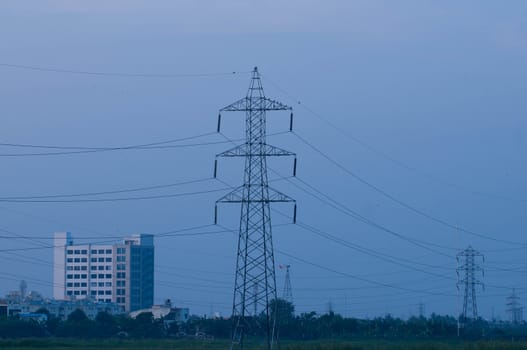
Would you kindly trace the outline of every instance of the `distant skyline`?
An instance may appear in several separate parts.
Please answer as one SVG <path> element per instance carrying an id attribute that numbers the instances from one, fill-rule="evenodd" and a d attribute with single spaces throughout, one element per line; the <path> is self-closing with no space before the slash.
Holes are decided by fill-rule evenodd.
<path id="1" fill-rule="evenodd" d="M 505 318 L 505 300 L 515 287 L 518 295 L 527 301 L 525 268 L 527 189 L 527 126 L 526 109 L 527 4 L 518 0 L 501 3 L 490 1 L 290 1 L 285 4 L 250 1 L 92 1 L 88 2 L 19 0 L 0 3 L 0 32 L 6 40 L 0 41 L 0 163 L 0 281 L 0 296 L 17 289 L 21 279 L 48 297 L 52 295 L 52 233 L 67 230 L 83 242 L 111 240 L 134 233 L 153 233 L 156 250 L 155 304 L 168 299 L 196 314 L 230 314 L 234 279 L 236 235 L 213 225 L 215 200 L 228 191 L 224 183 L 212 179 L 215 155 L 230 146 L 222 135 L 215 134 L 218 110 L 246 94 L 252 67 L 259 66 L 267 96 L 293 106 L 295 133 L 288 133 L 288 113 L 271 113 L 268 118 L 272 144 L 298 153 L 298 179 L 279 179 L 292 174 L 289 161 L 270 161 L 272 185 L 297 199 L 299 226 L 288 225 L 289 206 L 274 205 L 276 264 L 290 264 L 293 296 L 298 312 L 334 310 L 347 316 L 372 317 L 388 313 L 403 317 L 418 314 L 420 302 L 425 304 L 427 313 L 458 314 L 461 310 L 460 294 L 456 288 L 456 254 L 470 244 L 485 255 L 485 291 L 478 290 L 478 307 L 482 317 L 491 317 L 492 312 Z M 149 144 L 188 137 L 192 139 L 164 144 L 185 146 L 39 156 L 16 156 L 12 154 L 67 151 L 59 148 L 39 148 L 30 146 L 111 147 Z M 243 161 L 221 159 L 217 176 L 231 186 L 242 183 Z M 105 202 L 27 202 L 30 197 L 110 192 L 104 195 L 60 197 L 65 200 L 97 198 L 125 199 Z M 229 114 L 222 119 L 222 131 L 229 139 L 243 139 L 243 115 Z M 238 230 L 239 207 L 222 206 L 219 219 L 222 226 Z M 104 72 L 160 76 L 122 76 L 81 74 L 21 68 L 14 65 L 69 71 Z M 286 272 L 277 269 L 277 289 L 281 293 Z M 368 219 L 374 226 L 355 220 L 350 209 Z M 318 234 L 305 229 L 307 224 L 323 231 Z M 168 231 L 201 233 L 197 235 L 177 235 Z"/>

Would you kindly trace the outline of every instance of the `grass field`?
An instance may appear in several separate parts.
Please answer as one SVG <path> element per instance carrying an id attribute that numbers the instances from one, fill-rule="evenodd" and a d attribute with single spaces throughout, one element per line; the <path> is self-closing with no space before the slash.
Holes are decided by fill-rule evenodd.
<path id="1" fill-rule="evenodd" d="M 63 350 L 91 350 L 100 349 L 123 350 L 146 350 L 169 349 L 179 350 L 196 349 L 212 350 L 219 349 L 228 349 L 228 342 L 224 341 L 173 340 L 118 340 L 90 341 L 74 340 L 28 339 L 24 340 L 0 340 L 0 350 L 28 350 L 32 349 Z M 284 350 L 403 350 L 502 350 L 508 349 L 517 350 L 527 350 L 527 342 L 455 342 L 423 341 L 334 341 L 329 340 L 325 341 L 305 342 L 289 342 L 285 341 L 281 343 L 279 349 Z M 262 349 L 261 345 L 255 345 L 248 344 L 247 349 Z"/>

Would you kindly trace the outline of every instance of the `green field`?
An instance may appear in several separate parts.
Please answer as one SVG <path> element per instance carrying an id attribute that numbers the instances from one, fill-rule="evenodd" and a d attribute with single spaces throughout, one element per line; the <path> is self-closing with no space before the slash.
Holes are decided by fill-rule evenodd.
<path id="1" fill-rule="evenodd" d="M 129 349 L 133 350 L 176 349 L 180 350 L 193 349 L 228 349 L 228 341 L 170 340 L 89 340 L 85 341 L 79 340 L 50 340 L 26 339 L 24 340 L 0 340 L 0 349 L 4 350 L 57 349 L 66 350 L 70 349 L 81 350 L 108 349 L 122 350 Z M 424 341 L 336 341 L 329 340 L 325 341 L 303 342 L 289 342 L 285 341 L 281 343 L 279 349 L 284 350 L 393 350 L 496 350 L 512 349 L 517 350 L 527 350 L 527 342 L 456 342 Z M 248 344 L 247 349 L 262 349 L 261 345 L 254 345 Z"/>

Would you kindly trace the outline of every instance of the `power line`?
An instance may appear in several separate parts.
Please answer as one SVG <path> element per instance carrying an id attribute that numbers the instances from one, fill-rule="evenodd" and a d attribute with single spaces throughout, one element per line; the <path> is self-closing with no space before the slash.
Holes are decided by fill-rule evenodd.
<path id="1" fill-rule="evenodd" d="M 55 146 L 28 144 L 6 143 L 1 143 L 0 146 L 26 148 L 51 149 L 66 150 L 68 151 L 54 152 L 22 153 L 0 153 L 0 157 L 20 157 L 43 156 L 62 155 L 79 154 L 130 150 L 154 149 L 157 147 L 161 147 L 168 144 L 191 140 L 216 134 L 213 132 L 206 133 L 180 138 L 142 144 L 111 147 L 93 147 L 71 146 Z M 169 145 L 172 147 L 191 147 L 203 145 L 214 144 L 209 142 L 204 143 L 199 143 L 187 145 Z"/>
<path id="2" fill-rule="evenodd" d="M 154 237 L 171 237 L 198 236 L 209 235 L 213 234 L 224 233 L 227 231 L 218 231 L 192 232 L 188 232 L 209 227 L 214 226 L 213 224 L 209 224 L 205 225 L 201 225 L 180 229 L 162 232 L 153 234 Z M 36 250 L 46 249 L 50 249 L 58 247 L 63 247 L 63 245 L 58 246 L 56 245 L 45 245 L 47 246 L 34 247 L 14 248 L 0 249 L 0 253 L 5 252 L 29 251 Z M 119 241 L 122 237 L 111 236 L 109 237 L 97 237 L 100 238 L 117 238 L 115 239 L 111 239 L 94 242 L 91 244 L 104 244 Z"/>
<path id="3" fill-rule="evenodd" d="M 480 238 L 508 244 L 527 246 L 527 243 L 518 242 L 500 239 L 463 228 L 449 223 L 449 222 L 426 213 L 419 209 L 402 201 L 373 184 L 358 175 L 347 168 L 319 149 L 297 133 L 293 133 L 297 138 L 306 145 L 334 165 L 356 180 L 403 207 L 427 219 L 452 229 L 454 229 Z"/>
<path id="4" fill-rule="evenodd" d="M 65 150 L 67 151 L 47 152 L 15 153 L 0 153 L 0 157 L 27 157 L 52 156 L 86 154 L 117 151 L 136 150 L 160 150 L 167 149 L 190 148 L 222 144 L 229 143 L 226 141 L 214 141 L 194 143 L 180 144 L 173 145 L 173 143 L 184 141 L 216 134 L 215 132 L 212 132 L 180 139 L 175 139 L 152 143 L 148 144 L 112 147 L 94 147 L 72 146 L 61 146 L 39 145 L 28 144 L 6 143 L 0 143 L 0 146 L 24 148 L 49 149 Z M 267 135 L 270 137 L 283 134 L 286 132 L 278 132 Z"/>
<path id="5" fill-rule="evenodd" d="M 444 180 L 437 176 L 409 165 L 391 156 L 385 152 L 367 143 L 336 124 L 327 118 L 312 109 L 267 77 L 262 77 L 277 89 L 281 91 L 286 96 L 308 112 L 345 137 L 376 155 L 389 161 L 407 170 L 438 184 L 465 191 L 470 194 L 482 197 L 518 202 L 522 203 L 527 202 L 527 199 L 520 199 L 493 193 L 475 190 L 471 189 L 449 181 Z"/>
<path id="6" fill-rule="evenodd" d="M 178 193 L 157 195 L 143 196 L 129 197 L 113 198 L 91 199 L 23 199 L 19 200 L 15 199 L 0 199 L 0 202 L 15 203 L 83 203 L 106 202 L 120 202 L 124 201 L 145 200 L 173 198 L 191 196 L 205 194 L 214 193 L 226 190 L 228 188 L 221 188 L 219 189 L 205 190 L 201 191 L 197 191 Z"/>
<path id="7" fill-rule="evenodd" d="M 24 70 L 58 73 L 84 75 L 114 77 L 137 78 L 182 78 L 205 77 L 213 77 L 230 76 L 251 73 L 244 71 L 221 72 L 213 73 L 141 73 L 119 72 L 110 72 L 92 71 L 45 67 L 19 64 L 5 63 L 0 63 L 0 67 Z"/>
<path id="8" fill-rule="evenodd" d="M 212 180 L 212 177 L 200 179 L 186 181 L 175 183 L 163 184 L 151 186 L 131 188 L 127 189 L 119 190 L 114 190 L 95 192 L 90 192 L 70 194 L 37 195 L 29 196 L 18 196 L 0 197 L 0 201 L 19 200 L 41 199 L 58 198 L 79 197 L 104 195 L 126 193 L 144 191 L 154 190 L 167 188 L 180 186 L 204 182 Z"/>
<path id="9" fill-rule="evenodd" d="M 299 186 L 290 180 L 287 180 L 289 183 L 311 196 L 334 209 L 358 221 L 373 227 L 419 247 L 443 256 L 452 257 L 450 256 L 431 248 L 427 247 L 427 245 L 444 249 L 457 250 L 456 248 L 448 247 L 425 241 L 409 237 L 386 227 L 360 214 L 334 199 L 325 193 L 319 190 L 297 176 L 294 178 L 296 179 L 309 188 L 318 194 L 315 194 Z M 319 196 L 325 197 L 323 199 Z"/>

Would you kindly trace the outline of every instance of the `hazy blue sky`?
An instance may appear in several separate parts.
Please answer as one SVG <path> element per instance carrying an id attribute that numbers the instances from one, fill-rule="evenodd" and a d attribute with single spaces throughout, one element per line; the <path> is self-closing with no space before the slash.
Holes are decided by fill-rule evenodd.
<path id="1" fill-rule="evenodd" d="M 298 177 L 371 220 L 401 234 L 436 245 L 427 250 L 359 222 L 316 200 L 285 180 L 272 185 L 298 199 L 298 220 L 384 255 L 373 258 L 294 226 L 278 226 L 273 233 L 277 250 L 331 269 L 413 291 L 385 288 L 324 270 L 278 253 L 276 263 L 291 264 L 293 292 L 298 311 L 326 311 L 329 303 L 343 315 L 374 316 L 389 312 L 404 317 L 417 312 L 417 302 L 425 302 L 427 312 L 456 313 L 461 305 L 455 285 L 456 250 L 471 244 L 486 254 L 485 292 L 480 294 L 479 304 L 482 316 L 504 316 L 505 297 L 514 286 L 527 301 L 525 249 L 527 124 L 526 115 L 527 2 L 521 1 L 315 1 L 311 0 L 271 1 L 1 1 L 0 5 L 0 63 L 88 71 L 159 74 L 245 72 L 259 66 L 267 95 L 295 107 L 295 131 L 353 172 L 403 202 L 454 225 L 503 240 L 525 242 L 524 246 L 496 242 L 458 231 L 425 218 L 370 189 L 313 151 L 292 134 L 273 136 L 269 142 L 298 153 Z M 18 69 L 0 64 L 0 143 L 99 147 L 150 143 L 215 131 L 218 109 L 245 95 L 250 76 L 245 73 L 215 77 L 151 78 L 82 75 Z M 9 157 L 5 154 L 43 151 L 0 146 L 0 197 L 92 192 L 157 185 L 211 177 L 215 155 L 231 145 L 219 144 L 201 147 L 126 151 L 39 157 Z M 214 200 L 222 195 L 218 192 L 199 196 L 107 203 L 0 203 L 0 229 L 40 238 L 47 246 L 54 231 L 67 230 L 80 237 L 119 236 L 137 232 L 156 233 L 213 223 Z M 156 243 L 156 303 L 168 298 L 196 313 L 230 312 L 237 237 L 227 233 L 206 236 L 157 238 Z M 30 288 L 51 296 L 52 253 L 49 248 L 3 253 L 1 249 L 37 247 L 34 241 L 0 238 L 0 295 L 17 288 L 19 279 L 26 278 Z M 220 162 L 219 177 L 233 185 L 242 182 L 242 161 L 224 159 Z M 155 195 L 223 188 L 223 184 L 212 180 L 204 184 L 164 189 L 131 195 Z M 243 116 L 234 114 L 223 117 L 223 130 L 231 139 L 243 136 Z M 236 229 L 239 207 L 221 207 L 220 223 Z M 270 132 L 288 130 L 288 115 L 269 114 Z M 272 170 L 288 176 L 292 168 L 286 160 L 271 161 Z M 224 141 L 217 134 L 196 141 Z M 278 289 L 282 289 L 284 273 L 278 270 Z M 340 132 L 315 116 L 310 110 L 339 128 Z M 419 262 L 410 270 L 403 259 Z M 275 208 L 289 214 L 291 208 L 284 205 Z M 343 134 L 354 136 L 369 147 L 365 147 Z M 288 221 L 275 214 L 275 224 Z"/>

